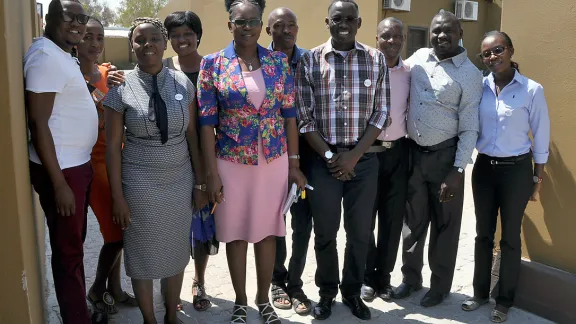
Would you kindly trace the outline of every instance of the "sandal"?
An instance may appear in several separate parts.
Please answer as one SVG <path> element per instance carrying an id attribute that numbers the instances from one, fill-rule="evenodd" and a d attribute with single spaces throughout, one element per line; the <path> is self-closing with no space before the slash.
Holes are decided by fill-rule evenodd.
<path id="1" fill-rule="evenodd" d="M 118 312 L 118 311 L 115 306 L 114 307 L 115 302 L 114 298 L 107 292 L 106 292 L 102 295 L 102 299 L 98 300 L 94 300 L 90 295 L 90 293 L 87 294 L 86 298 L 90 303 L 95 311 L 108 314 L 114 314 Z"/>
<path id="2" fill-rule="evenodd" d="M 193 306 L 196 311 L 205 311 L 212 306 L 212 304 L 206 293 L 205 285 L 204 284 L 200 284 L 197 280 L 193 280 L 193 284 L 192 289 L 196 289 L 196 293 L 195 295 L 193 291 Z"/>
<path id="3" fill-rule="evenodd" d="M 291 300 L 292 306 L 293 309 L 295 313 L 302 316 L 307 315 L 311 312 L 312 308 L 312 304 L 311 302 L 305 294 L 301 292 L 294 295 Z M 304 306 L 304 308 L 300 308 L 300 306 Z"/>
<path id="4" fill-rule="evenodd" d="M 231 318 L 230 324 L 246 324 L 248 306 L 246 305 L 240 305 L 236 304 L 234 306 Z"/>
<path id="5" fill-rule="evenodd" d="M 260 315 L 265 324 L 276 324 L 281 323 L 281 322 L 278 316 L 275 312 L 273 307 L 271 306 L 270 302 L 267 302 L 263 304 L 256 304 L 258 308 L 259 312 Z"/>
<path id="6" fill-rule="evenodd" d="M 136 299 L 134 295 L 125 291 L 123 291 L 121 297 L 123 299 L 118 298 L 114 298 L 115 302 L 119 303 L 126 306 L 134 307 L 138 306 L 137 300 Z"/>
<path id="7" fill-rule="evenodd" d="M 490 300 L 481 298 L 475 296 L 467 299 L 463 302 L 461 306 L 462 310 L 467 311 L 474 311 L 478 309 L 481 306 L 489 302 L 489 301 Z"/>
<path id="8" fill-rule="evenodd" d="M 495 308 L 491 313 L 491 317 L 490 318 L 491 322 L 496 323 L 502 323 L 506 321 L 507 319 L 507 315 L 508 309 L 504 310 L 506 311 L 501 311 Z"/>
<path id="9" fill-rule="evenodd" d="M 287 310 L 291 308 L 292 308 L 292 302 L 287 293 L 285 288 L 281 286 L 273 284 L 271 287 L 271 295 L 274 307 L 279 308 L 277 309 Z M 284 302 L 288 302 L 287 304 Z"/>

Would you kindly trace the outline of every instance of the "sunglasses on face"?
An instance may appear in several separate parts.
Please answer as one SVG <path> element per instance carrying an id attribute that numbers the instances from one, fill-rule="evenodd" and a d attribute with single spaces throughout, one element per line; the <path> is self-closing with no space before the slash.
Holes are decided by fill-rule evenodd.
<path id="1" fill-rule="evenodd" d="M 244 26 L 252 27 L 256 27 L 260 25 L 262 21 L 259 19 L 248 19 L 250 20 L 244 19 L 237 19 L 230 22 L 234 23 L 237 27 L 246 27 Z"/>
<path id="2" fill-rule="evenodd" d="M 85 25 L 89 21 L 90 17 L 90 16 L 83 14 L 77 14 L 70 12 L 63 11 L 61 16 L 64 22 L 71 22 L 75 20 L 80 24 Z"/>
<path id="3" fill-rule="evenodd" d="M 482 53 L 478 54 L 479 58 L 483 59 L 487 59 L 491 57 L 493 55 L 498 56 L 502 55 L 505 51 L 507 47 L 501 46 L 497 46 L 489 50 L 483 51 Z"/>

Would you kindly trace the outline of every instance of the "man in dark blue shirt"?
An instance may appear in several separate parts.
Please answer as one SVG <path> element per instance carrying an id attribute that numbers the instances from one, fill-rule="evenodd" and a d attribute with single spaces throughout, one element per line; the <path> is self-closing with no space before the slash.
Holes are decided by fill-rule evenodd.
<path id="1" fill-rule="evenodd" d="M 310 236 L 312 228 L 312 218 L 307 200 L 300 200 L 291 206 L 292 249 L 292 253 L 287 270 L 285 263 L 287 256 L 287 251 L 285 237 L 277 237 L 276 246 L 276 256 L 271 288 L 271 292 L 274 306 L 280 309 L 288 309 L 293 308 L 295 312 L 302 315 L 309 314 L 312 306 L 310 301 L 302 290 L 303 284 L 301 277 L 304 269 Z M 293 11 L 287 8 L 280 7 L 272 11 L 269 16 L 266 31 L 272 38 L 272 42 L 269 46 L 269 50 L 280 51 L 286 54 L 291 65 L 292 73 L 295 73 L 300 57 L 305 51 L 296 45 L 298 31 L 297 18 Z M 299 143 L 300 161 L 300 168 L 307 177 L 309 170 L 308 159 L 312 157 L 309 146 L 301 135 Z"/>

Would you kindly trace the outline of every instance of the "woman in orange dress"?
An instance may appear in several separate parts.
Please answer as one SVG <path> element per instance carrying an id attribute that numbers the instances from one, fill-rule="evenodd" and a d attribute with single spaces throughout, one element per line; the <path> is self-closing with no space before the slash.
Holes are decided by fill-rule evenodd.
<path id="1" fill-rule="evenodd" d="M 92 151 L 91 161 L 94 171 L 94 175 L 90 190 L 89 204 L 93 211 L 99 223 L 104 242 L 100 252 L 95 280 L 88 292 L 87 298 L 96 311 L 112 314 L 118 312 L 115 306 L 116 302 L 133 306 L 137 306 L 135 298 L 130 294 L 122 290 L 121 283 L 121 254 L 123 246 L 123 234 L 119 225 L 113 223 L 111 195 L 107 175 L 105 158 L 106 150 L 104 116 L 102 102 L 108 90 L 106 83 L 108 72 L 112 67 L 109 63 L 98 65 L 97 61 L 104 48 L 104 26 L 97 20 L 90 17 L 84 38 L 76 50 L 82 72 L 86 80 L 87 85 L 96 105 L 99 119 L 99 129 L 97 141 Z"/>

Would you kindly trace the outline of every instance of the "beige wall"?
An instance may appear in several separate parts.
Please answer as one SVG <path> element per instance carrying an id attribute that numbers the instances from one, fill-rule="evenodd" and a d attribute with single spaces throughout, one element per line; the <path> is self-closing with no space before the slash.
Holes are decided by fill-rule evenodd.
<path id="1" fill-rule="evenodd" d="M 131 57 L 132 53 L 130 47 L 128 39 L 123 37 L 105 37 L 105 47 L 101 57 L 101 62 L 110 62 L 115 65 L 121 68 L 130 64 L 130 62 L 135 61 Z"/>
<path id="2" fill-rule="evenodd" d="M 381 0 L 356 0 L 360 7 L 360 15 L 364 21 L 358 35 L 358 40 L 371 46 L 375 46 L 376 27 L 379 21 L 385 17 L 394 16 L 404 21 L 407 26 L 423 27 L 428 28 L 432 17 L 441 9 L 454 11 L 454 0 L 412 0 L 411 12 L 396 12 L 389 10 L 382 10 Z M 213 0 L 171 0 L 168 4 L 159 14 L 162 19 L 172 12 L 179 10 L 192 10 L 202 18 L 204 33 L 199 50 L 202 54 L 212 53 L 226 46 L 232 40 L 226 25 L 228 16 L 224 8 L 223 1 Z M 325 28 L 324 20 L 330 0 L 268 0 L 264 18 L 266 19 L 270 11 L 277 7 L 284 6 L 291 8 L 297 15 L 300 28 L 298 45 L 304 48 L 312 48 L 329 39 L 329 33 Z M 481 0 L 479 4 L 479 14 L 478 21 L 462 23 L 464 31 L 464 44 L 468 49 L 471 58 L 479 67 L 481 62 L 475 59 L 474 55 L 479 51 L 479 44 L 482 36 L 485 32 L 499 28 L 502 0 L 495 0 L 492 4 Z M 263 31 L 260 40 L 260 45 L 269 45 L 270 37 Z M 165 56 L 171 56 L 175 54 L 170 47 Z"/>
<path id="3" fill-rule="evenodd" d="M 500 17 L 502 0 L 497 0 L 493 3 L 488 3 L 483 0 L 478 1 L 478 2 L 478 21 L 462 21 L 461 25 L 464 32 L 463 43 L 468 52 L 469 58 L 479 67 L 483 69 L 480 62 L 475 56 L 479 51 L 481 39 L 484 33 L 500 28 Z M 403 21 L 407 29 L 409 26 L 418 27 L 429 28 L 432 18 L 442 9 L 447 11 L 454 12 L 454 0 L 412 0 L 411 5 L 411 11 L 407 12 L 403 12 L 388 10 L 383 10 L 381 18 L 390 17 L 395 17 Z M 406 46 L 403 52 L 403 56 L 406 57 Z"/>
<path id="4" fill-rule="evenodd" d="M 37 323 L 44 323 L 43 282 L 32 199 L 31 188 L 29 183 L 27 142 L 25 118 L 22 61 L 23 54 L 30 44 L 33 35 L 37 35 L 35 0 L 0 0 L 0 35 L 4 35 L 0 41 L 0 86 L 2 93 L 0 100 L 0 160 L 0 235 L 3 244 L 0 244 L 0 255 L 3 261 L 0 270 L 0 286 L 2 290 L 0 297 L 0 323 L 16 323 L 20 324 Z"/>
<path id="5" fill-rule="evenodd" d="M 502 30 L 508 33 L 514 42 L 515 50 L 514 60 L 519 63 L 522 73 L 543 85 L 549 108 L 552 130 L 550 156 L 545 172 L 544 180 L 539 203 L 530 203 L 526 211 L 523 227 L 524 255 L 532 260 L 565 270 L 576 275 L 576 181 L 574 175 L 576 164 L 576 138 L 574 131 L 576 124 L 576 110 L 574 106 L 576 99 L 576 57 L 574 53 L 576 46 L 576 2 L 572 0 L 506 0 L 503 5 L 502 22 Z"/>
<path id="6" fill-rule="evenodd" d="M 171 0 L 168 4 L 159 14 L 163 20 L 169 13 L 180 10 L 192 10 L 201 17 L 203 25 L 203 37 L 198 51 L 205 55 L 219 50 L 225 47 L 232 39 L 227 27 L 228 15 L 221 0 Z M 327 15 L 327 10 L 330 0 L 267 0 L 266 9 L 264 14 L 265 26 L 267 17 L 272 9 L 283 6 L 288 7 L 294 11 L 298 17 L 298 22 L 300 29 L 297 43 L 301 47 L 309 49 L 327 41 L 330 36 L 325 26 L 324 20 Z M 363 22 L 358 34 L 358 41 L 374 46 L 374 36 L 381 10 L 381 0 L 359 0 L 360 12 Z M 267 48 L 271 40 L 263 28 L 259 43 Z M 170 47 L 165 56 L 171 56 L 175 54 Z"/>

